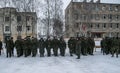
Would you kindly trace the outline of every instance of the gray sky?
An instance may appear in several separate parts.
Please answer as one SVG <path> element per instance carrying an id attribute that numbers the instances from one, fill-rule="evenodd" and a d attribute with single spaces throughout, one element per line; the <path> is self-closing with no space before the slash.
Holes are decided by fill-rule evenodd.
<path id="1" fill-rule="evenodd" d="M 120 0 L 101 0 L 102 3 L 119 3 L 120 5 Z M 64 4 L 64 10 L 70 2 L 72 0 L 63 0 Z M 77 0 L 80 1 L 84 1 L 82 0 Z M 91 0 L 86 0 L 89 1 Z M 93 0 L 95 1 L 97 0 Z"/>

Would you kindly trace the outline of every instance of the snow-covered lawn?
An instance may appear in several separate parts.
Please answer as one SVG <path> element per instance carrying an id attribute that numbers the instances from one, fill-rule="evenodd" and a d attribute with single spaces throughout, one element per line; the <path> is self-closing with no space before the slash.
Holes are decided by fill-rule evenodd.
<path id="1" fill-rule="evenodd" d="M 38 54 L 37 57 L 26 57 L 28 58 L 20 57 L 21 58 L 14 57 L 10 58 L 6 58 L 5 54 L 4 53 L 1 57 L 0 55 L 0 73 L 120 73 L 120 58 L 115 58 L 117 57 L 111 58 L 111 55 L 104 55 L 104 56 L 101 54 L 99 49 L 96 50 L 98 51 L 94 53 L 94 56 L 81 56 L 81 59 L 77 60 L 75 55 L 72 57 L 70 57 L 68 51 L 67 52 L 65 57 L 60 57 L 62 56 L 57 57 L 51 56 L 53 57 L 46 57 L 46 56 L 42 58 L 38 57 L 40 56 Z"/>

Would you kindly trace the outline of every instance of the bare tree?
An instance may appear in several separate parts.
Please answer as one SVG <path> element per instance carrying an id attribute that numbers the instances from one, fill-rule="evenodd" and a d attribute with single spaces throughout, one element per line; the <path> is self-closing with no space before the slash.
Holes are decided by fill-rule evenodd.
<path id="1" fill-rule="evenodd" d="M 61 12 L 63 12 L 62 8 L 63 4 L 62 0 L 43 0 L 45 1 L 44 12 L 45 19 L 48 21 L 46 21 L 47 23 L 47 28 L 48 26 L 47 31 L 47 36 L 52 35 L 56 35 L 60 34 L 58 33 L 60 30 L 59 31 L 56 29 L 59 29 L 59 27 L 61 28 L 63 25 L 63 23 L 61 24 L 57 24 L 60 22 L 63 22 L 62 20 L 63 18 L 63 13 Z M 50 27 L 52 27 L 52 32 L 54 33 L 50 34 Z M 58 26 L 60 25 L 62 26 Z M 62 31 L 61 30 L 61 32 L 62 32 Z M 59 21 L 59 22 L 58 22 L 58 21 Z M 57 28 L 57 27 L 58 27 L 58 28 Z"/>

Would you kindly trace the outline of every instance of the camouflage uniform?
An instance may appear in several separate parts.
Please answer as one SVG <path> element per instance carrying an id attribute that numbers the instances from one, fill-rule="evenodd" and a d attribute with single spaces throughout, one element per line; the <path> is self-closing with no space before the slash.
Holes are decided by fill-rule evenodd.
<path id="1" fill-rule="evenodd" d="M 45 46 L 45 43 L 43 39 L 44 38 L 41 38 L 38 43 L 39 49 L 40 57 L 44 57 L 44 56 L 45 48 L 44 50 Z"/>
<path id="2" fill-rule="evenodd" d="M 17 57 L 20 57 L 21 55 L 21 51 L 22 47 L 21 43 L 22 45 L 22 40 L 21 39 L 18 39 L 15 41 L 15 45 L 17 53 Z"/>
<path id="3" fill-rule="evenodd" d="M 31 46 L 32 57 L 35 57 L 37 53 L 38 43 L 37 38 L 35 38 L 33 37 L 31 41 L 32 47 Z"/>
<path id="4" fill-rule="evenodd" d="M 72 36 L 68 41 L 68 45 L 70 56 L 73 56 L 74 45 L 74 41 Z"/>
<path id="5" fill-rule="evenodd" d="M 61 56 L 65 56 L 66 43 L 64 39 L 62 38 L 60 38 L 59 45 L 60 50 L 60 54 Z"/>
<path id="6" fill-rule="evenodd" d="M 111 51 L 112 53 L 112 57 L 114 57 L 114 53 L 116 53 L 116 57 L 118 58 L 119 50 L 119 40 L 115 38 L 113 38 Z"/>
<path id="7" fill-rule="evenodd" d="M 104 37 L 101 41 L 101 51 L 103 54 L 104 55 L 106 50 L 105 47 L 106 45 Z"/>
<path id="8" fill-rule="evenodd" d="M 77 59 L 80 59 L 81 51 L 81 43 L 80 39 L 78 39 L 76 45 L 76 51 Z"/>
<path id="9" fill-rule="evenodd" d="M 6 42 L 6 51 L 7 57 L 11 57 L 11 43 L 10 39 L 7 39 Z"/>
<path id="10" fill-rule="evenodd" d="M 52 41 L 52 45 L 54 56 L 58 56 L 58 50 L 59 44 L 58 46 L 59 42 L 58 40 L 55 36 L 54 39 Z"/>
<path id="11" fill-rule="evenodd" d="M 82 38 L 81 43 L 81 51 L 83 55 L 87 55 L 87 39 L 86 38 Z"/>
<path id="12" fill-rule="evenodd" d="M 2 45 L 2 41 L 0 39 L 0 54 L 1 56 Z"/>
<path id="13" fill-rule="evenodd" d="M 46 42 L 45 40 L 45 45 L 47 52 L 47 56 L 50 57 L 51 55 L 51 42 L 50 38 L 47 38 Z"/>
<path id="14" fill-rule="evenodd" d="M 31 41 L 29 37 L 26 37 L 24 41 L 24 52 L 26 58 L 28 56 L 31 55 L 31 45 L 32 47 Z"/>
<path id="15" fill-rule="evenodd" d="M 95 44 L 94 39 L 90 38 L 90 46 L 91 44 L 90 49 L 90 55 L 93 55 Z"/>
<path id="16" fill-rule="evenodd" d="M 10 45 L 11 51 L 11 55 L 14 56 L 14 45 L 15 45 L 13 41 L 13 36 L 12 38 L 11 36 L 10 41 L 11 47 Z"/>

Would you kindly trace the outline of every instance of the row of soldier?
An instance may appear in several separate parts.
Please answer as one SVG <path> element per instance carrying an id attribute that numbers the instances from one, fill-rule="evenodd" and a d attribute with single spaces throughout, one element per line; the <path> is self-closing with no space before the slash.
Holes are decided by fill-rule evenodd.
<path id="1" fill-rule="evenodd" d="M 35 57 L 37 53 L 37 48 L 39 48 L 40 57 L 44 57 L 45 49 L 46 47 L 47 55 L 47 56 L 51 56 L 51 50 L 53 50 L 53 52 L 54 56 L 58 56 L 58 49 L 60 49 L 60 54 L 61 56 L 65 56 L 66 45 L 66 41 L 62 38 L 64 37 L 59 38 L 61 39 L 59 40 L 55 37 L 52 39 L 51 40 L 49 36 L 44 42 L 44 39 L 42 38 L 39 40 L 36 39 L 38 38 L 31 37 L 33 38 L 27 37 L 25 39 L 21 39 L 21 37 L 18 37 L 16 41 L 15 42 L 14 44 L 13 39 L 12 37 L 6 41 L 6 49 L 7 57 L 12 57 L 10 56 L 14 55 L 14 46 L 16 49 L 17 53 L 17 57 L 19 57 L 23 55 L 26 57 L 32 54 L 33 57 Z M 71 37 L 68 41 L 68 46 L 70 55 L 71 57 L 74 53 L 75 54 L 79 57 L 76 58 L 79 59 L 81 54 L 86 56 L 88 54 L 93 55 L 93 51 L 95 46 L 94 40 L 93 39 L 89 37 L 90 38 L 81 37 L 77 38 Z"/>
<path id="2" fill-rule="evenodd" d="M 101 41 L 101 52 L 104 54 L 102 55 L 107 54 L 105 55 L 111 54 L 112 56 L 113 58 L 115 53 L 117 58 L 118 58 L 118 54 L 120 54 L 120 38 L 116 37 L 110 37 L 112 38 L 105 37 L 107 38 L 103 38 Z"/>
<path id="3" fill-rule="evenodd" d="M 6 45 L 7 57 L 10 57 L 15 54 L 13 53 L 14 49 L 15 46 L 17 53 L 17 57 L 19 57 L 23 55 L 26 57 L 32 55 L 32 57 L 35 57 L 37 53 L 37 49 L 39 48 L 40 57 L 44 57 L 45 49 L 46 47 L 47 55 L 47 56 L 51 56 L 51 49 L 53 49 L 53 52 L 55 56 L 58 56 L 58 48 L 60 48 L 60 55 L 63 56 L 64 56 L 66 47 L 66 44 L 63 38 L 61 37 L 59 41 L 55 36 L 53 40 L 52 40 L 48 37 L 44 42 L 44 40 L 42 37 L 40 40 L 36 40 L 38 39 L 33 37 L 31 39 L 29 36 L 23 39 L 20 38 L 22 37 L 18 37 L 16 41 L 14 42 L 13 43 L 13 38 L 11 38 L 6 41 Z"/>
<path id="4" fill-rule="evenodd" d="M 52 39 L 51 40 L 49 36 L 45 41 L 42 37 L 40 40 L 36 40 L 38 39 L 33 37 L 31 39 L 29 36 L 27 37 L 23 39 L 20 37 L 19 36 L 15 42 L 14 42 L 12 37 L 7 40 L 6 43 L 6 51 L 7 57 L 15 56 L 14 55 L 14 46 L 16 49 L 17 53 L 17 57 L 23 56 L 24 55 L 26 57 L 32 55 L 34 57 L 36 56 L 37 52 L 37 48 L 39 48 L 40 57 L 44 57 L 45 49 L 46 47 L 47 55 L 47 56 L 51 56 L 51 49 L 53 52 L 54 56 L 58 56 L 58 50 L 60 50 L 60 54 L 61 56 L 65 56 L 66 45 L 67 45 L 65 40 L 64 40 L 62 36 L 59 40 L 57 39 L 59 38 L 55 37 Z M 81 54 L 86 56 L 88 54 L 93 55 L 93 51 L 95 46 L 94 40 L 93 39 L 89 37 L 90 38 L 81 37 L 77 38 L 71 37 L 68 41 L 68 46 L 70 55 L 71 57 L 74 53 L 75 54 L 79 57 L 76 58 L 79 59 Z"/>

